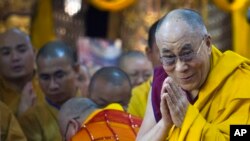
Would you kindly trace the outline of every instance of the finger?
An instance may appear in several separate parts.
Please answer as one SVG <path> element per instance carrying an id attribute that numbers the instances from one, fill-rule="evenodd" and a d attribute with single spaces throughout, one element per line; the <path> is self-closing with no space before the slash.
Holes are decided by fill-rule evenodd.
<path id="1" fill-rule="evenodd" d="M 160 108 L 162 116 L 164 119 L 169 120 L 170 114 L 169 116 L 169 111 L 167 103 L 166 98 L 167 93 L 163 93 L 165 94 L 162 94 L 161 99 Z"/>
<path id="2" fill-rule="evenodd" d="M 169 109 L 171 117 L 172 120 L 177 127 L 181 127 L 180 126 L 182 123 L 182 119 L 181 121 L 182 117 L 182 114 L 179 106 L 178 105 L 178 104 L 173 103 L 173 102 L 169 95 L 167 95 L 166 98 L 167 98 L 167 102 Z"/>
<path id="3" fill-rule="evenodd" d="M 182 92 L 183 90 L 174 82 L 172 78 L 171 78 L 167 80 L 169 81 L 168 82 L 170 86 L 172 89 L 172 90 L 175 94 L 178 99 L 180 99 L 181 98 L 183 93 Z"/>
<path id="4" fill-rule="evenodd" d="M 166 92 L 167 92 L 166 87 L 168 77 L 166 78 L 165 79 L 162 85 L 161 94 L 162 94 Z"/>
<path id="5" fill-rule="evenodd" d="M 174 92 L 172 88 L 171 89 L 170 84 L 167 84 L 166 87 L 167 90 L 170 98 L 171 98 L 172 103 L 173 103 L 177 104 L 178 102 L 178 98 L 175 96 L 177 95 L 176 92 Z"/>

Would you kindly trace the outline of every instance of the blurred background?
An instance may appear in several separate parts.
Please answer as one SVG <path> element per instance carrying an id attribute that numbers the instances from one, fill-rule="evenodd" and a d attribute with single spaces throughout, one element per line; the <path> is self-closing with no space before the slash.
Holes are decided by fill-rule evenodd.
<path id="1" fill-rule="evenodd" d="M 83 56 L 95 57 L 97 61 L 103 60 L 102 57 L 109 61 L 116 58 L 120 54 L 121 50 L 138 50 L 145 52 L 147 40 L 147 34 L 149 26 L 155 21 L 163 16 L 170 10 L 176 8 L 191 8 L 200 12 L 211 35 L 213 43 L 222 51 L 229 50 L 233 50 L 250 59 L 250 0 L 0 0 L 0 32 L 12 27 L 17 27 L 30 34 L 34 47 L 38 49 L 47 42 L 52 40 L 59 39 L 64 41 L 72 47 L 77 49 L 81 60 L 84 63 L 88 62 L 88 58 Z"/>

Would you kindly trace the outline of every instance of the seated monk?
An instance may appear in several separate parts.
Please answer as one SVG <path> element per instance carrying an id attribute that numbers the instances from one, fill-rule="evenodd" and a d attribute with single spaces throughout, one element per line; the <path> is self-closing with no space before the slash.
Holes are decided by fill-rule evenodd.
<path id="1" fill-rule="evenodd" d="M 65 103 L 62 107 L 59 113 L 59 121 L 61 133 L 66 141 L 83 141 L 81 140 L 88 141 L 100 140 L 111 141 L 117 140 L 126 141 L 131 141 L 135 140 L 138 131 L 141 124 L 142 119 L 138 117 L 133 116 L 123 111 L 123 108 L 118 104 L 113 103 L 102 109 L 97 109 L 97 105 L 89 99 L 85 98 L 72 98 Z"/>
<path id="2" fill-rule="evenodd" d="M 36 103 L 43 102 L 44 98 L 42 93 L 39 87 L 37 79 L 35 76 L 34 66 L 34 62 L 35 54 L 33 49 L 31 43 L 29 36 L 17 29 L 13 28 L 8 30 L 5 32 L 0 34 L 0 93 L 0 100 L 8 106 L 16 116 L 18 116 Z"/>
<path id="3" fill-rule="evenodd" d="M 5 104 L 0 101 L 0 141 L 27 141 L 27 140 L 18 122 L 12 112 Z"/>
<path id="4" fill-rule="evenodd" d="M 117 103 L 121 104 L 124 108 L 126 111 L 128 104 L 129 100 L 131 96 L 131 90 L 132 88 L 128 75 L 118 67 L 104 67 L 100 69 L 92 76 L 89 86 L 89 90 L 88 97 L 98 105 L 98 106 L 103 107 L 104 107 L 112 103 Z"/>

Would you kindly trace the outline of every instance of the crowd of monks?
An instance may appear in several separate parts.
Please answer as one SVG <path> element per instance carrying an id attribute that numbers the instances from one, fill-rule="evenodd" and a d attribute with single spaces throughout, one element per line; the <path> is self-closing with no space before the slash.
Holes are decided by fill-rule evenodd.
<path id="1" fill-rule="evenodd" d="M 0 34 L 0 135 L 0 141 L 83 141 L 108 140 L 112 141 L 153 140 L 181 140 L 195 141 L 202 140 L 229 140 L 229 124 L 250 124 L 250 96 L 249 92 L 250 76 L 250 61 L 230 51 L 222 53 L 213 45 L 200 16 L 194 11 L 186 9 L 178 9 L 171 12 L 153 24 L 148 33 L 148 45 L 144 53 L 137 51 L 126 51 L 119 57 L 117 66 L 102 67 L 91 76 L 84 64 L 78 63 L 76 50 L 59 40 L 49 41 L 38 50 L 34 50 L 28 35 L 15 28 L 10 29 Z M 244 83 L 238 86 L 239 80 Z"/>
<path id="2" fill-rule="evenodd" d="M 116 128 L 118 123 L 125 127 L 118 128 L 122 133 L 115 133 L 120 131 L 113 131 L 117 138 L 131 140 L 135 140 L 136 135 L 143 119 L 139 115 L 127 113 L 129 103 L 133 89 L 147 81 L 151 81 L 153 67 L 151 61 L 144 53 L 137 51 L 128 51 L 121 54 L 117 66 L 108 67 L 104 67 L 97 71 L 91 76 L 86 67 L 77 61 L 76 51 L 62 41 L 57 40 L 46 43 L 40 50 L 34 50 L 28 35 L 16 28 L 12 28 L 0 34 L 0 64 L 1 68 L 0 73 L 0 80 L 1 131 L 1 141 L 26 141 L 53 141 L 70 140 L 72 134 L 69 139 L 63 135 L 70 131 L 71 126 L 67 131 L 60 129 L 58 115 L 62 105 L 71 98 L 88 98 L 87 101 L 93 102 L 96 110 L 88 113 L 85 118 L 90 117 L 103 110 L 108 112 L 110 120 L 113 119 L 115 124 L 112 128 Z M 97 136 L 105 138 L 105 134 L 93 133 L 93 135 L 98 134 Z M 124 132 L 130 130 L 132 134 L 128 136 Z M 148 54 L 153 54 L 151 46 L 148 51 Z M 81 120 L 78 124 L 85 123 L 85 120 Z M 146 98 L 144 95 L 144 105 L 146 106 Z M 65 124 L 71 125 L 69 119 Z M 77 104 L 77 107 L 84 107 L 84 103 L 83 106 Z M 78 111 L 79 115 L 85 111 Z M 83 126 L 79 126 L 76 131 L 77 131 Z M 99 118 L 103 123 L 105 120 Z M 102 116 L 95 116 L 97 119 Z M 123 134 L 121 138 L 119 134 Z M 71 112 L 75 110 L 70 109 Z"/>

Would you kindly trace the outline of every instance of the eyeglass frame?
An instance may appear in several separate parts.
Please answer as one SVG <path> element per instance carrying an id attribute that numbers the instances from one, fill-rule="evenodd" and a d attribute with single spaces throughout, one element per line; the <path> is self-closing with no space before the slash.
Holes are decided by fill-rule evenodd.
<path id="1" fill-rule="evenodd" d="M 174 60 L 173 59 L 172 63 L 167 64 L 166 61 L 167 63 L 166 59 L 170 59 L 170 58 L 169 56 L 168 58 L 163 56 L 160 57 L 161 62 L 163 66 L 172 66 L 176 64 L 177 59 L 181 60 L 179 61 L 187 62 L 192 61 L 197 55 L 198 53 L 199 55 L 200 49 L 204 44 L 204 39 L 206 38 L 203 38 L 199 47 L 197 51 L 196 52 L 194 51 L 188 54 L 184 55 L 176 55 L 173 57 L 172 58 L 171 56 L 171 60 L 173 58 Z M 189 56 L 190 54 L 190 57 L 189 58 L 185 60 L 185 57 Z M 167 61 L 170 62 L 172 61 Z"/>

